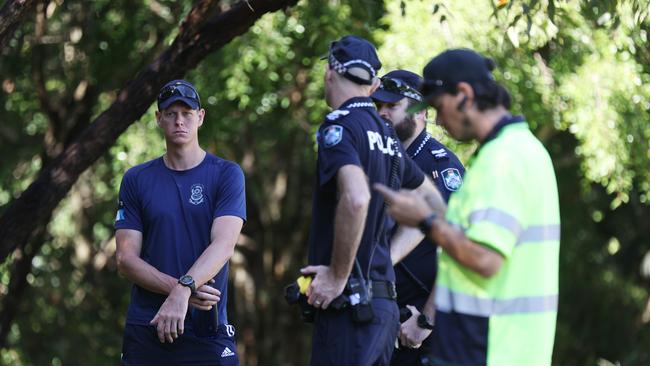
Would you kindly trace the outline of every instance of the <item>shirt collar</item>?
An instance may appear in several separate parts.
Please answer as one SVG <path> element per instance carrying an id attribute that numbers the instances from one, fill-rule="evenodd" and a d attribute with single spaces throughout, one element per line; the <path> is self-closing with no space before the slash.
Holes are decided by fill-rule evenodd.
<path id="1" fill-rule="evenodd" d="M 338 109 L 364 108 L 369 108 L 376 109 L 375 105 L 373 101 L 370 97 L 353 97 L 344 102 Z"/>
<path id="2" fill-rule="evenodd" d="M 409 146 L 407 150 L 407 154 L 412 157 L 414 157 L 414 155 L 420 146 L 427 137 L 428 135 L 426 128 L 424 128 L 421 132 L 413 141 Z"/>
<path id="3" fill-rule="evenodd" d="M 518 123 L 525 123 L 525 120 L 523 116 L 514 116 L 506 115 L 500 119 L 489 133 L 485 139 L 481 142 L 481 146 L 496 138 L 505 127 L 511 124 Z"/>

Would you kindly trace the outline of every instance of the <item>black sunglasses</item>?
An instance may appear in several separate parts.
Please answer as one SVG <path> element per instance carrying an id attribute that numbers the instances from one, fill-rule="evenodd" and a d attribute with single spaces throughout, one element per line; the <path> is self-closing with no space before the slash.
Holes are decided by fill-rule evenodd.
<path id="1" fill-rule="evenodd" d="M 173 96 L 181 96 L 187 98 L 193 99 L 197 101 L 197 102 L 200 109 L 200 99 L 198 93 L 192 87 L 182 84 L 178 83 L 178 84 L 169 85 L 160 91 L 158 98 L 158 104 L 162 104 L 168 99 Z"/>
<path id="2" fill-rule="evenodd" d="M 394 79 L 389 77 L 382 77 L 381 80 L 380 88 L 388 92 L 401 95 L 418 101 L 422 101 L 422 94 L 417 90 L 413 88 L 407 84 L 398 79 Z"/>

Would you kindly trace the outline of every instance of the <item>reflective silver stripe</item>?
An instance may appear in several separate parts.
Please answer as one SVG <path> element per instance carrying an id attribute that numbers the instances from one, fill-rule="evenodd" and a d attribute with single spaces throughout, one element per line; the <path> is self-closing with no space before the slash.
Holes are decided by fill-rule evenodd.
<path id="1" fill-rule="evenodd" d="M 486 221 L 502 227 L 507 230 L 511 231 L 515 237 L 519 237 L 522 231 L 522 226 L 516 218 L 508 213 L 499 209 L 490 207 L 491 208 L 480 209 L 469 214 L 469 224 L 471 225 L 477 222 Z"/>
<path id="2" fill-rule="evenodd" d="M 501 300 L 481 298 L 461 293 L 453 292 L 446 288 L 441 286 L 436 286 L 435 290 L 436 308 L 447 313 L 452 311 L 464 314 L 476 316 L 487 317 L 494 315 L 505 315 L 527 313 L 537 313 L 553 311 L 557 311 L 558 301 L 558 294 L 550 295 L 522 297 Z"/>
<path id="3" fill-rule="evenodd" d="M 534 225 L 529 227 L 522 232 L 516 244 L 517 246 L 523 243 L 539 242 L 546 241 L 560 241 L 560 227 L 559 223 L 554 225 Z"/>

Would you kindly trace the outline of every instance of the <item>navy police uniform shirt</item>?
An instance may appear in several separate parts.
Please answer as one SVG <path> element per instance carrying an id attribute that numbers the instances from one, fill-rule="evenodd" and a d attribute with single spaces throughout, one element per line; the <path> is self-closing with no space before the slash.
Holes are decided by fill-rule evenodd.
<path id="1" fill-rule="evenodd" d="M 182 171 L 171 170 L 165 165 L 162 157 L 131 168 L 123 177 L 119 194 L 119 206 L 114 229 L 130 229 L 140 231 L 143 237 L 140 257 L 159 271 L 178 278 L 186 273 L 211 242 L 211 231 L 213 220 L 221 216 L 236 216 L 246 220 L 244 176 L 240 167 L 234 163 L 207 153 L 204 159 L 197 167 Z M 127 324 L 148 325 L 166 298 L 165 295 L 154 293 L 134 284 L 132 288 L 131 299 L 127 315 Z M 214 279 L 212 286 L 219 289 L 222 295 L 217 307 L 219 324 L 227 324 L 227 291 L 228 263 L 226 263 Z M 186 318 L 186 327 L 191 327 L 191 322 Z"/>
<path id="2" fill-rule="evenodd" d="M 405 151 L 416 163 L 424 173 L 430 177 L 446 201 L 448 201 L 450 194 L 459 189 L 462 183 L 462 177 L 464 173 L 464 167 L 456 156 L 448 149 L 424 130 L 423 130 Z M 422 287 L 430 291 L 434 285 L 437 269 L 437 248 L 435 244 L 425 238 L 415 249 L 396 266 L 398 297 L 398 304 L 401 308 L 408 304 L 413 305 L 420 309 L 424 304 L 428 295 Z M 414 275 L 421 284 L 417 283 L 410 275 Z"/>
<path id="3" fill-rule="evenodd" d="M 388 185 L 390 178 L 390 166 L 392 157 L 397 154 L 399 161 L 398 179 L 401 186 L 412 189 L 418 187 L 424 181 L 424 175 L 411 159 L 407 158 L 399 143 L 395 143 L 394 136 L 384 120 L 378 115 L 373 101 L 366 97 L 356 97 L 348 100 L 338 109 L 328 114 L 317 135 L 318 151 L 317 174 L 309 241 L 309 264 L 314 265 L 330 265 L 334 230 L 334 220 L 337 203 L 337 173 L 340 168 L 349 164 L 361 167 L 369 179 L 358 184 L 370 184 L 371 196 L 365 227 L 357 254 L 358 259 L 366 278 L 371 259 L 370 278 L 374 280 L 395 281 L 387 236 L 394 223 L 387 214 L 382 216 L 384 201 L 371 187 L 373 183 L 382 183 Z M 377 235 L 382 217 L 384 221 L 382 232 L 376 245 Z"/>

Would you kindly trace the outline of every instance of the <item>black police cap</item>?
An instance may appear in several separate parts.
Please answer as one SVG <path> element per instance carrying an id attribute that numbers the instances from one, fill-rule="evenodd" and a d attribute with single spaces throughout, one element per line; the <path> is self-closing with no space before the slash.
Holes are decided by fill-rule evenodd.
<path id="1" fill-rule="evenodd" d="M 417 101 L 422 101 L 422 96 L 418 89 L 423 82 L 423 78 L 412 72 L 405 70 L 394 70 L 381 77 L 381 85 L 370 97 L 376 101 L 386 103 L 394 103 L 406 97 L 410 98 Z"/>
<path id="2" fill-rule="evenodd" d="M 377 76 L 377 72 L 382 66 L 377 54 L 375 47 L 368 41 L 360 37 L 349 35 L 331 43 L 329 51 L 328 60 L 330 67 L 335 70 L 339 74 L 356 83 L 366 85 L 372 85 L 373 79 Z M 353 75 L 349 70 L 353 68 L 360 68 L 368 72 L 369 78 L 363 78 L 357 75 Z"/>
<path id="3" fill-rule="evenodd" d="M 485 57 L 470 49 L 463 48 L 461 49 L 451 49 L 443 52 L 431 60 L 425 67 L 423 71 L 423 76 L 424 80 L 419 89 L 425 99 L 434 95 L 444 92 L 448 92 L 453 93 L 456 86 L 460 82 L 466 82 L 472 85 L 474 89 L 481 88 L 481 84 L 495 82 L 491 71 L 495 69 L 495 64 L 493 60 Z M 408 112 L 414 112 L 423 109 L 427 107 L 426 103 L 421 103 L 410 108 Z"/>

